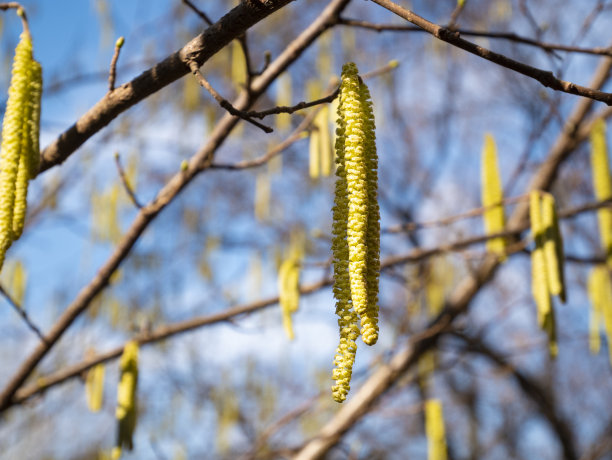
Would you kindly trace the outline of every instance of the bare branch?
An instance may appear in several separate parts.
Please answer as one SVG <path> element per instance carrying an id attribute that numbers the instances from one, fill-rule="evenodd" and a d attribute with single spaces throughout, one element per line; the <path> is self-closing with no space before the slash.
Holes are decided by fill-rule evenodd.
<path id="1" fill-rule="evenodd" d="M 195 6 L 190 0 L 182 0 L 184 4 L 186 4 L 193 11 L 209 26 L 213 24 L 213 23 L 209 17 L 202 11 Z"/>
<path id="2" fill-rule="evenodd" d="M 109 91 L 111 92 L 115 89 L 116 71 L 117 62 L 118 60 L 120 51 L 124 43 L 124 37 L 119 37 L 115 44 L 114 53 L 111 60 L 108 80 L 109 82 Z"/>
<path id="3" fill-rule="evenodd" d="M 126 176 L 125 172 L 122 166 L 119 153 L 115 152 L 114 158 L 119 175 L 124 188 L 130 199 L 136 208 L 142 209 L 142 205 L 137 198 L 134 191 L 132 187 L 129 183 Z"/>
<path id="4" fill-rule="evenodd" d="M 374 2 L 412 23 L 439 39 L 487 60 L 537 80 L 544 86 L 562 92 L 578 95 L 606 103 L 608 105 L 612 105 L 612 94 L 579 85 L 556 78 L 552 72 L 533 67 L 482 47 L 461 38 L 459 33 L 433 23 L 389 0 L 371 0 Z"/>
<path id="5" fill-rule="evenodd" d="M 19 305 L 15 299 L 6 291 L 2 285 L 0 285 L 0 295 L 2 295 L 13 309 L 22 319 L 29 329 L 35 333 L 43 343 L 46 339 L 40 329 L 34 323 L 26 312 L 21 305 Z"/>
<path id="6" fill-rule="evenodd" d="M 200 85 L 206 89 L 213 97 L 218 102 L 220 106 L 226 110 L 232 115 L 240 118 L 263 130 L 264 132 L 269 133 L 273 132 L 273 129 L 254 120 L 246 113 L 237 109 L 228 101 L 219 94 L 204 77 L 200 71 L 198 65 L 195 61 L 191 61 L 189 64 L 190 69 Z"/>
<path id="7" fill-rule="evenodd" d="M 0 4 L 0 10 L 5 11 L 9 9 L 16 9 L 18 15 L 21 19 L 24 32 L 27 36 L 30 36 L 30 31 L 25 8 L 21 4 L 17 2 L 5 2 Z"/>
<path id="8" fill-rule="evenodd" d="M 249 1 L 242 2 L 218 21 L 188 43 L 181 49 L 146 71 L 131 81 L 108 93 L 82 116 L 79 120 L 42 151 L 39 173 L 63 162 L 77 149 L 92 136 L 103 128 L 124 111 L 183 76 L 189 72 L 188 61 L 195 61 L 201 65 L 243 32 L 275 11 L 289 4 L 292 0 L 271 0 L 266 3 L 266 8 Z"/>
<path id="9" fill-rule="evenodd" d="M 612 56 L 612 49 L 609 47 L 601 47 L 589 48 L 567 45 L 548 43 L 522 36 L 515 33 L 487 31 L 481 31 L 459 28 L 452 30 L 464 36 L 469 36 L 505 40 L 540 48 L 546 51 L 560 51 L 587 54 L 605 56 Z M 372 30 L 379 32 L 387 31 L 394 32 L 428 32 L 424 29 L 416 26 L 412 26 L 393 24 L 377 24 L 356 19 L 342 18 L 340 24 L 344 25 Z"/>

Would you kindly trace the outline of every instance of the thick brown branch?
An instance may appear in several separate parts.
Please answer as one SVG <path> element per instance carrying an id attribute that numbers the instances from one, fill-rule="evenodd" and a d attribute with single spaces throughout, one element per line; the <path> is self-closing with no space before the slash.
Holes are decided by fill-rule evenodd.
<path id="1" fill-rule="evenodd" d="M 460 33 L 435 24 L 421 17 L 389 0 L 371 0 L 424 30 L 439 39 L 482 58 L 532 78 L 538 81 L 544 86 L 556 90 L 585 97 L 612 105 L 612 94 L 566 81 L 556 78 L 552 72 L 533 67 L 482 47 L 461 38 Z"/>
<path id="2" fill-rule="evenodd" d="M 275 11 L 289 4 L 292 0 L 270 0 L 265 7 L 250 1 L 242 2 L 209 28 L 186 44 L 183 48 L 129 82 L 108 93 L 90 109 L 73 125 L 42 151 L 39 173 L 63 162 L 88 139 L 108 124 L 121 113 L 189 72 L 188 62 L 194 61 L 201 65 L 221 49 L 249 28 Z"/>
<path id="3" fill-rule="evenodd" d="M 184 4 L 185 4 L 193 11 L 209 26 L 213 24 L 211 19 L 202 11 L 195 6 L 190 0 L 182 0 Z"/>

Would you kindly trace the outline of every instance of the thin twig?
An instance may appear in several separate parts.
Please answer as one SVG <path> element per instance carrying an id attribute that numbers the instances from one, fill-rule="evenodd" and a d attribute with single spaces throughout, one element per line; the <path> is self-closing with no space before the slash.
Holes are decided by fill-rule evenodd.
<path id="1" fill-rule="evenodd" d="M 525 37 L 515 33 L 487 31 L 481 31 L 466 29 L 453 29 L 452 30 L 463 36 L 467 36 L 506 40 L 540 48 L 546 51 L 558 51 L 607 56 L 612 56 L 612 49 L 609 47 L 601 47 L 587 48 L 583 47 L 542 42 L 538 40 Z M 427 32 L 427 30 L 417 26 L 410 26 L 394 24 L 378 24 L 355 19 L 341 18 L 341 25 L 363 28 L 379 32 L 387 31 L 392 32 Z"/>
<path id="2" fill-rule="evenodd" d="M 506 205 L 512 204 L 529 199 L 528 195 L 521 195 L 521 196 L 505 198 L 501 203 L 497 203 L 491 206 L 475 208 L 466 212 L 433 221 L 419 222 L 411 222 L 392 226 L 382 230 L 382 233 L 396 233 L 414 231 L 426 228 L 432 228 L 450 225 L 458 221 L 466 219 L 481 216 L 486 211 L 497 207 L 501 204 Z"/>
<path id="3" fill-rule="evenodd" d="M 21 19 L 24 32 L 29 38 L 30 32 L 25 8 L 21 4 L 17 2 L 7 2 L 5 3 L 0 3 L 0 10 L 5 11 L 9 9 L 17 9 L 17 14 Z"/>
<path id="4" fill-rule="evenodd" d="M 461 38 L 459 33 L 433 23 L 417 15 L 411 11 L 389 0 L 371 0 L 376 3 L 417 26 L 441 40 L 487 60 L 537 80 L 544 86 L 560 91 L 585 97 L 612 105 L 612 94 L 579 85 L 556 78 L 552 72 L 533 67 L 482 47 Z"/>
<path id="5" fill-rule="evenodd" d="M 465 7 L 465 1 L 463 2 L 457 2 L 457 4 L 455 8 L 451 14 L 451 16 L 447 25 L 448 28 L 451 29 L 456 30 L 455 26 L 461 13 L 462 13 Z"/>
<path id="6" fill-rule="evenodd" d="M 308 114 L 288 137 L 282 142 L 261 156 L 252 160 L 245 160 L 234 163 L 214 163 L 209 166 L 213 169 L 234 170 L 248 169 L 261 166 L 265 164 L 274 157 L 281 153 L 294 143 L 302 138 L 302 133 L 310 127 L 316 115 L 317 111 L 313 111 Z"/>
<path id="7" fill-rule="evenodd" d="M 501 354 L 488 346 L 485 342 L 476 337 L 471 337 L 456 331 L 449 332 L 464 341 L 466 345 L 466 351 L 479 354 L 486 357 L 493 362 L 499 367 L 504 370 L 504 374 L 509 373 L 516 379 L 522 392 L 538 406 L 540 411 L 548 421 L 555 433 L 564 451 L 564 458 L 569 459 L 577 459 L 577 454 L 573 442 L 572 432 L 567 423 L 557 412 L 555 405 L 551 398 L 550 394 L 535 381 L 516 368 L 512 363 Z"/>
<path id="8" fill-rule="evenodd" d="M 219 104 L 223 108 L 228 111 L 232 115 L 244 120 L 263 130 L 264 132 L 269 133 L 273 132 L 273 129 L 254 120 L 245 112 L 237 109 L 228 101 L 221 96 L 210 84 L 204 77 L 200 71 L 199 66 L 195 61 L 191 61 L 189 64 L 190 69 L 200 85 L 208 91 Z"/>
<path id="9" fill-rule="evenodd" d="M 182 0 L 184 4 L 185 4 L 190 8 L 209 26 L 213 24 L 213 23 L 209 17 L 202 11 L 195 6 L 190 0 Z"/>
<path id="10" fill-rule="evenodd" d="M 34 323 L 29 317 L 25 310 L 16 301 L 4 288 L 1 284 L 0 287 L 0 294 L 7 300 L 9 304 L 14 310 L 23 320 L 26 325 L 31 330 L 39 337 L 42 342 L 46 342 L 46 339 L 40 329 Z"/>
<path id="11" fill-rule="evenodd" d="M 133 188 L 129 182 L 126 175 L 121 163 L 120 156 L 117 151 L 114 156 L 115 161 L 121 181 L 126 192 L 130 198 L 135 207 L 142 210 L 142 205 L 137 198 L 133 189 Z"/>
<path id="12" fill-rule="evenodd" d="M 112 92 L 115 88 L 116 72 L 116 68 L 120 52 L 125 40 L 124 37 L 119 37 L 115 44 L 114 53 L 111 60 L 108 80 L 109 84 L 109 91 Z"/>

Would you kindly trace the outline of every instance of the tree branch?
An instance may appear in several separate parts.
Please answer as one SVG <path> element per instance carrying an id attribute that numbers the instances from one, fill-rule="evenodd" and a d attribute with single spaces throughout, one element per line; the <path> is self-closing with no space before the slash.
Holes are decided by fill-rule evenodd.
<path id="1" fill-rule="evenodd" d="M 269 133 L 273 132 L 273 129 L 254 120 L 248 115 L 248 113 L 237 109 L 217 92 L 203 76 L 199 69 L 199 65 L 195 61 L 191 61 L 189 64 L 191 71 L 199 84 L 209 92 L 214 99 L 218 102 L 220 106 L 226 110 L 232 115 L 240 118 L 263 130 L 264 132 Z"/>
<path id="2" fill-rule="evenodd" d="M 505 40 L 539 48 L 545 51 L 560 51 L 612 57 L 612 49 L 609 47 L 600 47 L 588 48 L 543 42 L 538 40 L 522 36 L 518 34 L 510 32 L 481 31 L 459 28 L 457 29 L 453 28 L 452 30 L 464 36 L 480 37 L 484 38 Z M 391 32 L 428 32 L 424 29 L 416 26 L 412 26 L 393 24 L 378 24 L 360 20 L 348 18 L 341 18 L 340 24 L 342 25 L 372 30 L 378 32 L 388 31 Z"/>
<path id="3" fill-rule="evenodd" d="M 63 162 L 84 143 L 124 111 L 183 76 L 189 72 L 188 62 L 194 61 L 201 65 L 221 49 L 249 28 L 274 12 L 291 2 L 293 0 L 269 0 L 264 7 L 261 3 L 253 1 L 243 1 L 218 21 L 188 43 L 181 49 L 146 71 L 131 81 L 108 93 L 82 116 L 79 120 L 42 151 L 39 173 Z"/>
<path id="4" fill-rule="evenodd" d="M 566 422 L 557 414 L 554 403 L 546 392 L 534 381 L 517 369 L 504 357 L 499 353 L 486 345 L 482 340 L 464 335 L 455 331 L 449 333 L 458 337 L 466 343 L 467 351 L 480 354 L 486 357 L 502 369 L 509 372 L 514 377 L 523 393 L 537 405 L 541 414 L 546 418 L 554 432 L 555 432 L 563 450 L 565 459 L 576 459 L 578 456 L 572 441 L 573 436 L 571 430 Z"/>
<path id="5" fill-rule="evenodd" d="M 527 76 L 536 80 L 546 87 L 566 93 L 578 95 L 606 103 L 608 105 L 612 105 L 612 94 L 573 83 L 556 78 L 552 72 L 539 69 L 514 60 L 468 41 L 461 38 L 460 33 L 430 22 L 412 12 L 389 0 L 371 0 L 376 3 L 417 26 L 439 39 L 450 44 L 482 58 Z"/>

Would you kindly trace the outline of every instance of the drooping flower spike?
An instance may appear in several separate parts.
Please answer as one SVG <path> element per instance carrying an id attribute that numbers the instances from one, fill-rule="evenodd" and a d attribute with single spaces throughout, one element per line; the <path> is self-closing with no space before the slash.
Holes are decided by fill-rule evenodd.
<path id="1" fill-rule="evenodd" d="M 2 266 L 6 252 L 14 241 L 21 236 L 25 221 L 27 202 L 27 189 L 29 180 L 37 174 L 39 158 L 39 136 L 40 106 L 42 87 L 42 70 L 40 64 L 33 59 L 31 38 L 28 32 L 24 31 L 15 50 L 10 87 L 2 129 L 2 142 L 0 148 L 0 266 Z"/>
<path id="2" fill-rule="evenodd" d="M 338 109 L 336 148 L 336 173 L 335 200 L 333 210 L 333 227 L 334 293 L 340 333 L 340 342 L 335 356 L 333 376 L 336 383 L 332 388 L 334 399 L 339 402 L 344 401 L 349 390 L 352 371 L 357 346 L 355 341 L 361 333 L 364 344 L 373 345 L 378 340 L 378 282 L 380 265 L 379 258 L 379 209 L 377 201 L 377 156 L 376 152 L 373 114 L 369 91 L 359 76 L 355 63 L 348 63 L 343 67 Z"/>

